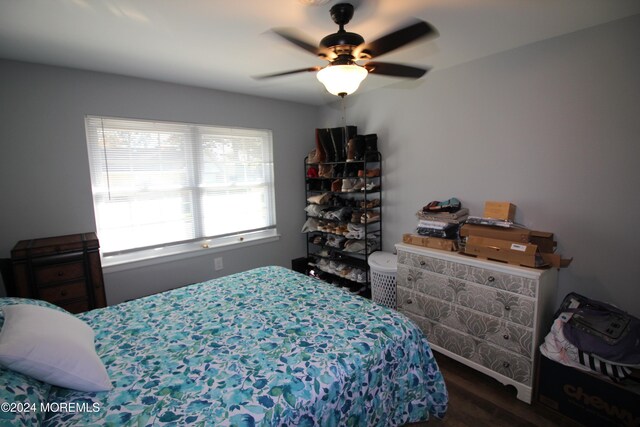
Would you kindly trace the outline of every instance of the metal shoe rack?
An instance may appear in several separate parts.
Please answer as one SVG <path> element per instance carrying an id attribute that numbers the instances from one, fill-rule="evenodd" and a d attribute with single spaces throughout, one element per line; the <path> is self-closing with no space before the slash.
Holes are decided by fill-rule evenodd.
<path id="1" fill-rule="evenodd" d="M 309 158 L 305 157 L 304 167 L 306 183 L 306 225 L 310 224 L 307 233 L 307 274 L 321 279 L 336 286 L 347 288 L 352 293 L 371 298 L 371 280 L 368 261 L 370 254 L 382 248 L 382 174 L 381 153 L 368 151 L 362 160 L 315 163 L 309 163 Z M 309 168 L 324 169 L 322 176 L 309 177 Z M 327 200 L 319 204 L 312 201 L 321 197 Z M 367 176 L 367 171 L 376 176 Z"/>

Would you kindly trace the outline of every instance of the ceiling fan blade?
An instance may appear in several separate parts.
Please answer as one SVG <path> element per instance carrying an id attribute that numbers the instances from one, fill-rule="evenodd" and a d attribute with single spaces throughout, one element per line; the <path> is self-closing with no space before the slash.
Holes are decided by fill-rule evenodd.
<path id="1" fill-rule="evenodd" d="M 375 74 L 417 79 L 421 77 L 429 70 L 421 68 L 399 64 L 380 62 L 369 62 L 363 66 L 371 73 Z"/>
<path id="2" fill-rule="evenodd" d="M 413 23 L 400 29 L 394 31 L 386 35 L 371 42 L 362 44 L 354 49 L 353 55 L 356 59 L 367 59 L 380 56 L 398 48 L 406 45 L 426 36 L 436 37 L 438 33 L 436 29 L 426 22 L 421 20 L 416 20 Z"/>
<path id="3" fill-rule="evenodd" d="M 318 45 L 312 43 L 311 41 L 305 40 L 306 37 L 298 31 L 288 28 L 273 28 L 271 31 L 296 46 L 310 53 L 323 59 L 334 59 L 336 55 L 331 50 L 318 47 Z"/>
<path id="4" fill-rule="evenodd" d="M 324 67 L 317 66 L 313 66 L 315 67 L 311 67 L 293 70 L 282 72 L 272 74 L 256 76 L 251 76 L 255 79 L 259 80 L 269 78 L 282 76 L 299 73 L 304 72 L 313 72 L 318 71 Z"/>

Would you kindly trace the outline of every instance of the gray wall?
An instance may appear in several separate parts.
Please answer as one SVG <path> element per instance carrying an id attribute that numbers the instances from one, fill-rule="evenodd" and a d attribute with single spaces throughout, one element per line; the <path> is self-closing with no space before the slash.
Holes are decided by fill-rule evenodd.
<path id="1" fill-rule="evenodd" d="M 282 237 L 276 242 L 148 267 L 105 274 L 107 298 L 110 304 L 178 286 L 263 265 L 273 264 L 290 266 L 290 260 L 303 255 L 305 250 L 304 239 L 300 232 L 303 223 L 304 189 L 302 160 L 313 145 L 318 108 L 300 104 L 106 74 L 0 60 L 0 253 L 0 257 L 9 257 L 11 248 L 18 240 L 75 233 L 96 230 L 95 226 L 83 116 L 88 114 L 149 119 L 182 121 L 227 126 L 265 128 L 273 130 L 276 191 L 277 224 Z M 224 258 L 224 269 L 216 272 L 213 267 L 213 256 Z"/>
<path id="2" fill-rule="evenodd" d="M 485 200 L 510 200 L 518 206 L 517 220 L 531 228 L 555 232 L 561 254 L 574 258 L 573 265 L 561 271 L 557 300 L 573 290 L 614 303 L 640 316 L 640 267 L 635 246 L 640 236 L 636 222 L 640 201 L 636 187 L 640 179 L 640 113 L 640 15 L 442 70 L 434 70 L 417 83 L 401 84 L 347 98 L 347 122 L 358 125 L 361 132 L 378 133 L 384 160 L 384 250 L 393 250 L 393 244 L 415 228 L 415 212 L 427 202 L 456 196 L 478 216 Z M 280 242 L 224 252 L 225 274 L 264 264 L 289 265 L 289 260 L 304 253 L 304 240 L 299 232 L 303 221 L 304 185 L 300 177 L 302 159 L 312 147 L 311 128 L 340 125 L 342 113 L 339 104 L 322 108 L 110 75 L 4 61 L 0 61 L 0 257 L 6 257 L 18 239 L 95 230 L 83 122 L 84 114 L 108 115 L 270 128 L 274 130 L 277 195 L 277 218 L 282 237 Z M 216 276 L 209 256 L 106 275 L 109 303 Z"/>
<path id="3" fill-rule="evenodd" d="M 569 291 L 578 291 L 592 297 L 612 302 L 640 316 L 640 264 L 638 258 L 640 198 L 637 190 L 640 179 L 640 15 L 593 28 L 537 43 L 446 69 L 432 71 L 418 84 L 394 84 L 386 89 L 358 95 L 347 100 L 347 121 L 359 126 L 359 131 L 378 134 L 384 161 L 384 250 L 391 251 L 403 234 L 416 228 L 415 212 L 429 201 L 457 197 L 476 215 L 482 215 L 484 200 L 506 200 L 517 205 L 517 221 L 535 229 L 556 232 L 560 254 L 575 258 L 570 268 L 560 270 L 558 301 Z M 340 105 L 324 108 L 325 125 L 329 126 L 341 120 Z"/>

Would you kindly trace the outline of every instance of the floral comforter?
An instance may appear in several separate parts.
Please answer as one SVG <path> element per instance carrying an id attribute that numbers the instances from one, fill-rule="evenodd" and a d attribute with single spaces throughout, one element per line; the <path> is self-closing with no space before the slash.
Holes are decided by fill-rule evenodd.
<path id="1" fill-rule="evenodd" d="M 425 337 L 409 320 L 396 312 L 303 275 L 280 267 L 264 267 L 79 315 L 95 329 L 98 353 L 107 367 L 114 389 L 108 392 L 87 393 L 52 387 L 49 402 L 67 403 L 76 402 L 97 410 L 47 413 L 43 425 L 124 425 L 301 426 L 393 426 L 443 416 L 447 407 L 447 394 L 444 382 Z"/>

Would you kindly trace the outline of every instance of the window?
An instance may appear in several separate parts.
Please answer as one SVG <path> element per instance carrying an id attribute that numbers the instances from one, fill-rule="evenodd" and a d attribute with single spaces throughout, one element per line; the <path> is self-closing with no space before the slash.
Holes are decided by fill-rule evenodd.
<path id="1" fill-rule="evenodd" d="M 110 255 L 234 235 L 239 236 L 276 227 L 275 214 L 271 130 L 225 128 L 192 124 L 97 117 L 90 116 L 85 119 L 95 214 L 103 255 Z"/>

